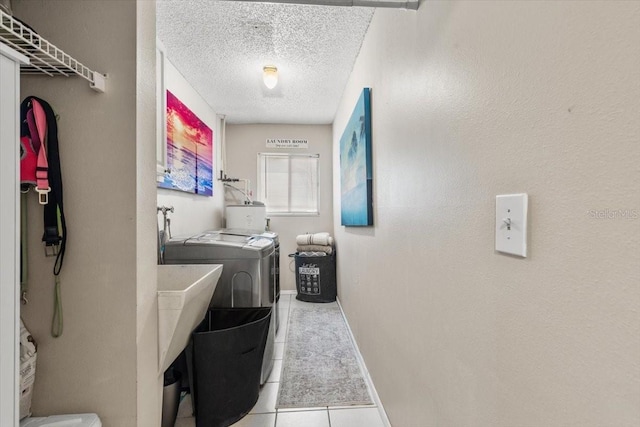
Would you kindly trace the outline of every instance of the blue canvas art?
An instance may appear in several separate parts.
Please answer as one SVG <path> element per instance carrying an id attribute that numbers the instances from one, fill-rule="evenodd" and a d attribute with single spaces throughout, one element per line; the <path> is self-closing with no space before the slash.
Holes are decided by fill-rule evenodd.
<path id="1" fill-rule="evenodd" d="M 370 88 L 365 88 L 362 93 L 347 124 L 340 141 L 341 196 L 341 224 L 345 226 L 373 226 L 372 162 L 371 147 L 371 115 Z"/>

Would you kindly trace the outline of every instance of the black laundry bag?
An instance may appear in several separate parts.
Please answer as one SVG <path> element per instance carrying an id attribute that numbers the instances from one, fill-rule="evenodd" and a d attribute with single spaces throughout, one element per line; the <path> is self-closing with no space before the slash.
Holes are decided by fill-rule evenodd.
<path id="1" fill-rule="evenodd" d="M 258 308 L 210 308 L 204 321 L 193 332 L 193 385 L 192 396 L 194 400 L 196 421 L 196 427 L 225 427 L 234 423 L 249 413 L 257 401 L 259 393 L 262 362 L 272 313 L 271 306 Z"/>
<path id="2" fill-rule="evenodd" d="M 295 260 L 296 283 L 297 291 L 296 299 L 302 301 L 308 302 L 325 303 L 336 301 L 337 293 L 336 270 L 335 252 L 329 255 L 311 255 L 303 252 L 294 254 Z"/>

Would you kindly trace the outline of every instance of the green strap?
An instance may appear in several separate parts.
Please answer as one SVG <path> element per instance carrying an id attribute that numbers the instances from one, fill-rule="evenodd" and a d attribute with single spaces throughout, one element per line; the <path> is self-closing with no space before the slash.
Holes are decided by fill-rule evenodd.
<path id="1" fill-rule="evenodd" d="M 28 204 L 27 193 L 21 193 L 20 202 L 21 200 L 21 219 L 20 224 L 21 246 L 21 281 L 20 285 L 21 291 L 21 300 L 23 304 L 27 304 L 28 278 L 28 264 L 27 260 L 28 252 L 27 219 L 27 208 Z M 51 329 L 51 335 L 55 338 L 61 337 L 63 331 L 63 313 L 61 291 L 61 283 L 58 275 L 54 275 L 54 308 Z M 60 214 L 58 210 L 58 223 L 60 224 Z"/>
<path id="2" fill-rule="evenodd" d="M 20 261 L 21 265 L 21 281 L 20 285 L 21 289 L 21 300 L 23 304 L 27 304 L 28 276 L 28 254 L 27 222 L 27 193 L 22 192 L 20 198 L 21 205 L 20 209 L 21 215 L 20 225 L 21 245 L 21 257 Z"/>
<path id="3" fill-rule="evenodd" d="M 63 332 L 63 317 L 62 302 L 59 276 L 55 276 L 54 299 L 54 311 L 52 320 L 52 324 L 51 335 L 56 338 L 61 336 Z"/>

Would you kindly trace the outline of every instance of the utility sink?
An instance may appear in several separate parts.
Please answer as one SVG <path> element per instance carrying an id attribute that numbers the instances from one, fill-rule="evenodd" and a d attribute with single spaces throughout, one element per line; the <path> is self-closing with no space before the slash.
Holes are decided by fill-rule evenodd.
<path id="1" fill-rule="evenodd" d="M 191 333 L 204 318 L 224 266 L 215 264 L 194 264 L 192 265 L 158 265 L 158 291 L 159 335 L 159 354 L 160 372 L 164 372 L 188 344 Z"/>

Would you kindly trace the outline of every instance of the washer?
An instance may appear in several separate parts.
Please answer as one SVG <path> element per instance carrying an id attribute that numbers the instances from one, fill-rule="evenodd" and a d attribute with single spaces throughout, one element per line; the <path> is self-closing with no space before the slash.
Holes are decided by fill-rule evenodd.
<path id="1" fill-rule="evenodd" d="M 275 250 L 273 240 L 251 236 L 224 234 L 217 231 L 208 231 L 186 239 L 173 239 L 165 244 L 164 259 L 165 264 L 223 264 L 223 270 L 209 307 L 231 308 L 236 307 L 272 307 L 276 310 L 272 269 L 275 261 Z M 273 366 L 273 357 L 276 327 L 276 316 L 272 313 L 263 362 L 261 377 L 261 384 L 265 383 Z"/>
<path id="2" fill-rule="evenodd" d="M 274 244 L 275 254 L 274 264 L 272 270 L 273 284 L 274 290 L 269 290 L 275 294 L 275 301 L 276 333 L 279 329 L 280 323 L 279 314 L 280 284 L 280 250 L 279 237 L 278 233 L 269 231 L 235 228 L 228 228 L 218 231 L 222 234 L 241 236 L 259 237 L 272 240 Z"/>

